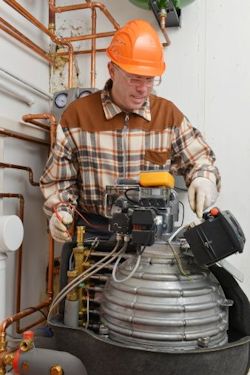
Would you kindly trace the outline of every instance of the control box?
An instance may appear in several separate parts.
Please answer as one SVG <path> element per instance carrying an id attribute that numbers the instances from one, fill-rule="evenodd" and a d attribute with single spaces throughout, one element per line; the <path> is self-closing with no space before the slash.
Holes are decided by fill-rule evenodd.
<path id="1" fill-rule="evenodd" d="M 224 211 L 220 212 L 217 208 L 212 208 L 209 213 L 204 215 L 204 222 L 194 227 L 187 229 L 184 235 L 196 260 L 199 265 L 211 265 L 222 259 L 223 259 L 234 253 L 243 251 L 245 241 L 245 237 L 242 228 L 230 211 Z"/>

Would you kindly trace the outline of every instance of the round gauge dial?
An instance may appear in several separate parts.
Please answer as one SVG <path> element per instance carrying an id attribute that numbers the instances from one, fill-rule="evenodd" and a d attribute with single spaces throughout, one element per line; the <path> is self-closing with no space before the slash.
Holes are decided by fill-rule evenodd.
<path id="1" fill-rule="evenodd" d="M 58 94 L 55 98 L 55 103 L 58 108 L 63 108 L 65 107 L 67 103 L 68 95 L 65 93 L 62 93 Z"/>
<path id="2" fill-rule="evenodd" d="M 82 91 L 79 95 L 78 98 L 81 98 L 89 95 L 90 93 L 91 95 L 91 91 L 87 90 Z"/>

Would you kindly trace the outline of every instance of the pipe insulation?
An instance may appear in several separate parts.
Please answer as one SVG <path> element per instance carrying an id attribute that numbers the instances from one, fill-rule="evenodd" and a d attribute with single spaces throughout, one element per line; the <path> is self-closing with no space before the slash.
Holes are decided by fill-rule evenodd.
<path id="1" fill-rule="evenodd" d="M 12 88 L 0 81 L 0 91 L 1 91 L 8 94 L 9 95 L 19 100 L 20 101 L 25 103 L 30 106 L 34 103 L 34 101 L 32 97 L 23 95 L 23 93 L 22 93 L 16 89 L 14 89 Z"/>
<path id="2" fill-rule="evenodd" d="M 23 233 L 24 235 L 23 225 L 21 220 L 18 216 L 14 215 L 2 215 L 4 216 L 0 216 L 0 252 L 13 251 L 17 250 L 20 246 L 23 240 Z"/>
<path id="3" fill-rule="evenodd" d="M 50 94 L 44 91 L 32 84 L 24 80 L 20 77 L 12 73 L 1 67 L 0 68 L 0 74 L 4 75 L 7 78 L 13 81 L 14 81 L 20 85 L 24 86 L 33 92 L 41 96 L 51 100 L 53 99 L 53 95 Z"/>
<path id="4" fill-rule="evenodd" d="M 4 321 L 2 320 L 6 317 L 5 314 L 6 296 L 6 271 L 7 255 L 3 253 L 0 253 L 0 286 L 1 284 L 0 291 L 0 321 Z"/>
<path id="5" fill-rule="evenodd" d="M 4 215 L 0 217 L 0 287 L 0 321 L 5 320 L 6 292 L 6 275 L 7 257 L 6 252 L 10 252 L 15 251 L 19 248 L 23 240 L 23 225 L 21 220 L 18 216 L 14 215 Z"/>

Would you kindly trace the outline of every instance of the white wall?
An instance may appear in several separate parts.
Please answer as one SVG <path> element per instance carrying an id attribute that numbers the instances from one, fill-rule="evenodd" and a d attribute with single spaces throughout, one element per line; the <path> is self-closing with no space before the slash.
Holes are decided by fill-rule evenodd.
<path id="1" fill-rule="evenodd" d="M 45 139 L 49 137 L 43 130 L 20 123 L 23 114 L 48 112 L 50 107 L 48 98 L 42 96 L 35 90 L 30 88 L 29 84 L 47 94 L 49 89 L 49 70 L 47 62 L 35 54 L 29 49 L 0 30 L 0 127 L 33 136 L 38 139 Z M 45 299 L 45 294 L 47 258 L 48 249 L 46 231 L 46 221 L 42 211 L 43 200 L 39 188 L 30 185 L 27 172 L 7 169 L 0 169 L 0 191 L 4 193 L 12 193 L 23 194 L 25 202 L 24 211 L 23 271 L 22 296 L 22 308 L 33 306 L 39 303 L 41 298 Z M 43 169 L 48 153 L 48 147 L 28 142 L 0 136 L 0 158 L 1 162 L 16 164 L 32 168 L 34 175 L 34 181 L 38 181 Z M 41 32 L 1 1 L 0 6 L 1 17 L 7 21 L 43 48 L 48 48 L 48 38 L 41 35 Z M 7 296 L 6 316 L 15 313 L 15 297 L 16 255 L 8 253 L 7 276 L 8 287 Z M 17 214 L 19 207 L 19 199 L 5 199 L 0 202 L 0 214 Z M 47 23 L 47 16 L 42 5 L 26 0 L 21 4 L 42 21 Z M 21 96 L 33 99 L 33 104 L 29 105 L 2 91 L 2 85 L 6 86 L 14 92 L 18 92 Z M 29 85 L 24 85 L 1 71 L 2 69 L 24 80 Z"/>
<path id="2" fill-rule="evenodd" d="M 159 95 L 169 98 L 185 113 L 195 126 L 201 130 L 217 155 L 217 161 L 222 177 L 222 188 L 218 203 L 219 208 L 231 210 L 244 229 L 247 241 L 243 255 L 231 256 L 231 262 L 245 274 L 243 288 L 250 298 L 250 275 L 248 271 L 249 254 L 250 220 L 248 159 L 250 158 L 249 133 L 247 126 L 249 115 L 249 92 L 250 80 L 248 66 L 250 51 L 248 27 L 250 19 L 250 4 L 248 0 L 242 0 L 239 7 L 233 0 L 199 0 L 182 10 L 182 28 L 168 30 L 172 44 L 165 49 L 167 68 L 163 82 L 158 91 Z M 27 205 L 25 229 L 25 243 L 27 258 L 27 273 L 33 268 L 31 274 L 27 274 L 25 281 L 25 301 L 28 305 L 36 303 L 40 296 L 44 280 L 44 270 L 46 266 L 46 246 L 45 223 L 41 209 L 42 199 L 36 189 L 29 186 L 24 172 L 20 173 L 13 179 L 13 175 L 4 171 L 4 191 L 24 192 L 28 202 Z M 0 65 L 20 75 L 45 91 L 49 89 L 49 76 L 47 64 L 0 31 L 0 46 L 1 60 Z M 33 166 L 38 180 L 46 157 L 44 149 L 40 147 L 16 146 L 16 141 L 4 141 L 4 161 Z M 10 127 L 18 125 L 24 131 L 28 130 L 17 122 L 23 114 L 47 111 L 48 102 L 37 95 L 35 103 L 32 108 L 0 93 L 1 110 L 0 115 L 1 126 L 5 123 L 9 123 Z M 158 25 L 150 11 L 142 10 L 125 0 L 116 1 L 106 0 L 103 2 L 120 25 L 132 18 L 143 18 L 148 20 L 158 29 Z M 70 24 L 71 31 L 77 33 L 84 31 L 89 33 L 90 11 L 65 13 L 57 19 L 61 34 L 71 34 L 67 28 Z M 89 57 L 82 57 L 77 59 L 80 72 L 78 85 L 90 87 L 90 72 Z M 106 59 L 105 54 L 97 54 L 97 63 L 96 87 L 101 88 L 107 78 Z M 47 24 L 47 7 L 38 6 L 28 0 L 21 3 Z M 98 32 L 113 30 L 111 24 L 98 12 Z M 0 9 L 4 16 L 14 17 L 7 7 L 1 3 Z M 195 218 L 186 203 L 186 224 Z M 81 3 L 82 1 L 57 0 L 58 5 Z M 108 40 L 98 40 L 98 47 L 107 46 Z M 19 18 L 15 19 L 15 24 L 28 30 L 27 24 L 21 26 Z M 38 282 L 38 293 L 33 286 L 33 282 Z M 45 45 L 49 42 L 43 37 L 40 43 Z M 38 275 L 38 264 L 42 264 L 40 275 Z M 6 117 L 14 120 L 10 122 L 2 120 Z M 34 37 L 39 39 L 42 35 L 35 33 Z M 186 196 L 182 195 L 182 199 L 187 202 Z M 159 30 L 162 43 L 164 38 Z"/>

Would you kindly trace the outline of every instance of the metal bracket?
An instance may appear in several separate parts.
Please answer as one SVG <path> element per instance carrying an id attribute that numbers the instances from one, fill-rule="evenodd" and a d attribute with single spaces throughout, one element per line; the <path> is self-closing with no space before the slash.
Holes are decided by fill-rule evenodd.
<path id="1" fill-rule="evenodd" d="M 167 0 L 167 5 L 165 10 L 167 15 L 166 18 L 165 23 L 165 27 L 178 27 L 180 26 L 180 22 L 181 10 L 175 7 L 172 0 Z M 151 8 L 161 28 L 162 28 L 161 21 L 160 17 L 161 9 L 158 5 L 158 4 L 157 0 L 149 0 L 149 5 Z"/>

